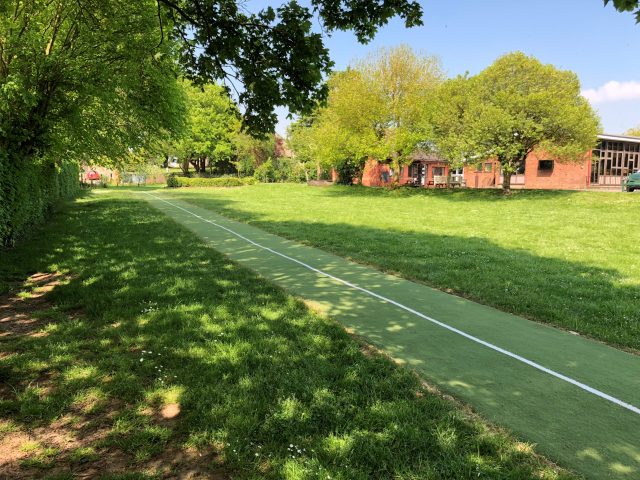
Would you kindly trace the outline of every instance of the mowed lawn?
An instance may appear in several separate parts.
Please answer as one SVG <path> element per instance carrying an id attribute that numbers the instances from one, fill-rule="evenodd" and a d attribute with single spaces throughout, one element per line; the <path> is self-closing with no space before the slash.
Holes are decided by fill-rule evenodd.
<path id="1" fill-rule="evenodd" d="M 167 189 L 163 192 L 275 233 L 414 280 L 514 313 L 584 334 L 620 347 L 640 350 L 640 195 L 609 192 L 520 191 L 506 198 L 498 191 L 460 190 L 453 191 L 393 190 L 337 186 L 325 188 L 286 184 L 262 185 L 233 189 Z"/>
<path id="2" fill-rule="evenodd" d="M 16 249 L 0 251 L 0 477 L 67 479 L 81 474 L 85 478 L 136 479 L 166 478 L 381 479 L 498 479 L 573 478 L 535 455 L 532 448 L 489 426 L 466 409 L 421 383 L 415 375 L 361 344 L 332 321 L 312 313 L 300 301 L 214 251 L 130 192 L 97 191 L 57 212 L 47 224 Z M 310 208 L 314 198 L 302 187 L 281 186 L 238 190 L 249 201 L 265 195 L 282 199 L 289 192 Z M 339 205 L 343 194 L 338 190 L 311 193 Z M 234 191 L 217 192 L 215 201 L 227 204 Z"/>

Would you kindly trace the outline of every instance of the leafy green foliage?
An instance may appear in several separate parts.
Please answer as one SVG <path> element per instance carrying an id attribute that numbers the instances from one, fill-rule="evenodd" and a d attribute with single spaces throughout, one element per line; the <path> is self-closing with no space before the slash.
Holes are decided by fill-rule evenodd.
<path id="1" fill-rule="evenodd" d="M 315 159 L 319 167 L 329 165 L 349 174 L 354 173 L 357 178 L 361 172 L 368 157 L 392 163 L 397 175 L 400 171 L 399 166 L 408 162 L 412 154 L 419 148 L 428 148 L 423 142 L 430 136 L 430 128 L 423 115 L 430 96 L 444 77 L 438 58 L 416 54 L 406 45 L 387 50 L 383 49 L 346 71 L 334 75 L 329 81 L 330 91 L 327 107 L 321 109 L 312 117 L 304 118 L 289 131 L 293 146 L 304 160 Z M 342 178 L 343 183 L 351 179 Z"/>
<path id="2" fill-rule="evenodd" d="M 612 3 L 617 10 L 621 12 L 634 12 L 635 17 L 637 22 L 640 23 L 640 0 L 603 0 L 605 5 Z"/>
<path id="3" fill-rule="evenodd" d="M 235 155 L 235 140 L 240 130 L 239 111 L 221 86 L 214 84 L 209 84 L 201 86 L 194 86 L 184 82 L 187 99 L 187 117 L 186 126 L 175 145 L 175 149 L 177 156 L 192 163 L 198 172 L 204 171 L 205 163 L 212 165 L 220 162 L 229 161 Z"/>
<path id="4" fill-rule="evenodd" d="M 264 183 L 269 183 L 275 181 L 275 171 L 272 158 L 268 158 L 268 159 L 257 167 L 254 172 L 254 178 Z"/>
<path id="5" fill-rule="evenodd" d="M 179 187 L 235 187 L 254 184 L 257 181 L 251 177 L 237 178 L 239 177 L 213 177 L 209 178 L 205 177 L 186 177 L 171 175 L 167 179 L 167 186 L 172 188 Z"/>
<path id="6" fill-rule="evenodd" d="M 255 179 L 263 183 L 282 182 L 298 182 L 306 180 L 309 176 L 306 166 L 300 163 L 297 159 L 281 158 L 273 158 L 269 157 L 268 159 L 256 167 L 253 175 Z"/>
<path id="7" fill-rule="evenodd" d="M 177 82 L 175 42 L 168 40 L 159 43 L 157 10 L 153 2 L 116 0 L 107 2 L 96 0 L 10 0 L 0 3 L 0 150 L 3 154 L 0 176 L 5 214 L 0 217 L 0 243 L 11 242 L 46 211 L 57 196 L 52 187 L 60 176 L 54 172 L 68 171 L 70 162 L 92 162 L 99 158 L 106 158 L 114 164 L 124 160 L 130 148 L 141 148 L 166 131 L 179 131 L 183 117 L 182 98 Z"/>
<path id="8" fill-rule="evenodd" d="M 429 109 L 431 121 L 434 128 L 434 140 L 440 153 L 454 164 L 496 158 L 501 163 L 504 179 L 503 188 L 508 192 L 510 188 L 510 177 L 524 162 L 527 156 L 536 149 L 544 151 L 561 161 L 578 161 L 584 159 L 585 153 L 595 146 L 596 138 L 600 125 L 598 117 L 585 98 L 581 96 L 579 80 L 574 72 L 557 70 L 553 65 L 544 65 L 536 59 L 519 52 L 515 52 L 502 57 L 475 77 L 462 77 L 446 82 L 439 90 Z"/>
<path id="9" fill-rule="evenodd" d="M 624 135 L 640 137 L 640 126 L 634 128 L 632 128 L 626 131 Z"/>
<path id="10" fill-rule="evenodd" d="M 421 25 L 422 9 L 416 0 L 388 0 L 384 2 L 369 0 L 351 0 L 347 2 L 331 0 L 312 0 L 309 7 L 303 6 L 294 0 L 281 1 L 279 7 L 268 6 L 254 13 L 249 12 L 238 0 L 158 0 L 170 13 L 174 27 L 173 34 L 181 38 L 181 62 L 191 78 L 207 81 L 212 78 L 226 80 L 229 89 L 234 89 L 239 101 L 244 107 L 244 122 L 252 131 L 265 133 L 273 131 L 277 120 L 274 110 L 274 106 L 286 106 L 292 113 L 309 114 L 318 102 L 326 100 L 327 88 L 322 78 L 330 72 L 332 64 L 320 34 L 313 31 L 314 13 L 327 32 L 338 30 L 354 30 L 359 41 L 366 42 L 373 38 L 378 29 L 395 16 L 400 16 L 407 27 Z"/>
<path id="11" fill-rule="evenodd" d="M 144 145 L 162 129 L 178 130 L 182 119 L 182 98 L 176 82 L 175 43 L 167 41 L 159 44 L 157 13 L 151 1 L 133 2 L 122 0 L 106 2 L 94 0 L 79 2 L 68 0 L 13 0 L 5 2 L 8 13 L 0 15 L 0 148 L 10 152 L 13 161 L 25 161 L 46 151 L 50 156 L 85 160 L 102 154 L 114 160 L 123 156 L 129 147 Z"/>
<path id="12" fill-rule="evenodd" d="M 180 182 L 178 178 L 175 174 L 172 174 L 167 177 L 167 187 L 172 188 L 176 188 L 181 186 Z"/>
<path id="13" fill-rule="evenodd" d="M 0 151 L 7 152 L 5 161 L 22 165 L 46 160 L 60 166 L 60 159 L 91 163 L 99 159 L 118 164 L 125 161 L 128 151 L 151 147 L 159 138 L 174 135 L 183 127 L 185 98 L 177 79 L 183 72 L 178 67 L 179 60 L 189 77 L 203 84 L 215 79 L 238 81 L 243 86 L 232 85 L 244 110 L 245 125 L 255 133 L 272 132 L 276 121 L 274 106 L 285 105 L 293 112 L 307 112 L 326 97 L 327 88 L 322 80 L 332 65 L 320 34 L 312 32 L 314 14 L 321 19 L 329 31 L 353 29 L 362 42 L 372 38 L 378 28 L 399 14 L 407 26 L 420 25 L 421 9 L 417 2 L 409 0 L 390 0 L 381 5 L 372 0 L 357 0 L 345 4 L 331 0 L 314 0 L 311 7 L 303 7 L 293 0 L 283 2 L 278 8 L 266 7 L 255 13 L 248 13 L 243 3 L 236 0 L 109 0 L 7 0 L 0 3 Z M 220 158 L 229 158 L 229 142 L 220 138 L 225 132 L 216 132 L 215 145 L 207 145 L 207 140 L 198 136 L 207 125 L 201 111 L 190 124 L 192 135 L 190 148 Z"/>
<path id="14" fill-rule="evenodd" d="M 234 163 L 240 176 L 250 176 L 254 174 L 256 167 L 263 163 L 268 159 L 275 156 L 275 140 L 274 136 L 269 136 L 265 138 L 255 138 L 243 132 L 239 132 L 234 141 L 236 154 Z"/>
<path id="15" fill-rule="evenodd" d="M 7 152 L 0 152 L 0 246 L 12 245 L 21 237 L 25 235 L 37 224 L 43 220 L 45 216 L 59 200 L 71 198 L 77 194 L 79 189 L 79 169 L 77 163 L 70 161 L 64 161 L 59 164 L 43 161 L 29 163 L 22 166 L 8 160 Z"/>

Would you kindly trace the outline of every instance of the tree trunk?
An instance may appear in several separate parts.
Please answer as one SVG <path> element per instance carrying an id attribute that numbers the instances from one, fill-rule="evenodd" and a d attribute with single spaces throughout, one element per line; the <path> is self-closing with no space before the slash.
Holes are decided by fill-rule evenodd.
<path id="1" fill-rule="evenodd" d="M 182 159 L 181 164 L 181 169 L 183 173 L 183 174 L 187 175 L 189 172 L 189 160 L 187 159 Z"/>
<path id="2" fill-rule="evenodd" d="M 322 172 L 322 170 L 320 165 L 319 162 L 316 166 L 316 172 L 317 180 L 321 180 Z"/>
<path id="3" fill-rule="evenodd" d="M 511 192 L 511 179 L 512 173 L 503 169 L 503 181 L 502 185 L 504 195 L 509 195 Z"/>
<path id="4" fill-rule="evenodd" d="M 400 182 L 402 174 L 402 169 L 403 167 L 398 160 L 395 160 L 392 165 L 393 165 L 393 170 L 394 170 L 392 179 L 392 183 L 394 187 L 400 186 Z"/>

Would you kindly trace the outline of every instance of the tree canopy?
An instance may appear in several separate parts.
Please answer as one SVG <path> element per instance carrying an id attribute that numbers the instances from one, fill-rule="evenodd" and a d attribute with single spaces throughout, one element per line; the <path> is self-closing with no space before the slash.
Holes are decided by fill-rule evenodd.
<path id="1" fill-rule="evenodd" d="M 599 119 L 585 98 L 581 96 L 579 80 L 573 72 L 559 70 L 551 65 L 544 65 L 536 59 L 519 52 L 515 52 L 502 57 L 475 77 L 460 77 L 446 82 L 439 90 L 431 107 L 430 119 L 434 127 L 434 140 L 440 153 L 454 164 L 477 162 L 484 159 L 497 159 L 501 165 L 504 179 L 503 188 L 509 192 L 511 175 L 524 165 L 525 158 L 535 150 L 541 150 L 553 155 L 561 161 L 576 161 L 584 158 L 584 154 L 594 146 L 599 128 Z"/>
<path id="2" fill-rule="evenodd" d="M 312 151 L 320 163 L 345 170 L 345 174 L 359 173 L 368 157 L 383 161 L 391 161 L 397 178 L 401 165 L 409 161 L 411 154 L 421 147 L 426 148 L 425 141 L 430 135 L 430 128 L 424 113 L 430 96 L 444 78 L 439 60 L 432 56 L 417 54 L 405 45 L 390 49 L 382 49 L 345 71 L 334 74 L 329 81 L 330 94 L 326 107 L 318 109 L 311 122 L 307 117 L 292 130 L 292 144 L 305 154 L 307 150 Z M 301 135 L 310 146 L 301 148 Z"/>
<path id="3" fill-rule="evenodd" d="M 117 0 L 106 2 L 91 0 L 80 2 L 64 0 L 15 0 L 2 2 L 0 9 L 0 149 L 15 153 L 14 159 L 27 160 L 35 154 L 78 158 L 101 154 L 121 157 L 128 147 L 137 147 L 160 130 L 177 130 L 182 116 L 181 96 L 175 81 L 177 70 L 174 53 L 175 43 L 170 41 L 158 44 L 157 14 L 148 1 L 136 2 Z"/>
<path id="4" fill-rule="evenodd" d="M 278 8 L 266 7 L 254 13 L 247 12 L 243 2 L 236 0 L 109 0 L 8 0 L 0 3 L 0 148 L 15 150 L 18 157 L 27 158 L 37 152 L 51 151 L 82 156 L 123 154 L 127 147 L 135 147 L 159 132 L 179 130 L 185 105 L 175 78 L 183 73 L 200 83 L 210 83 L 217 79 L 229 81 L 229 88 L 236 88 L 246 124 L 254 133 L 272 132 L 277 118 L 273 108 L 282 104 L 294 112 L 307 112 L 326 97 L 327 88 L 322 79 L 332 65 L 320 34 L 313 32 L 314 15 L 322 22 L 326 31 L 354 29 L 359 41 L 367 42 L 392 17 L 398 15 L 410 26 L 421 24 L 421 9 L 417 2 L 409 0 L 353 0 L 347 3 L 330 0 L 311 0 L 311 7 L 302 7 L 295 0 L 283 1 Z"/>
<path id="5" fill-rule="evenodd" d="M 295 0 L 281 1 L 278 7 L 267 6 L 255 12 L 248 11 L 241 0 L 157 0 L 170 15 L 172 27 L 169 34 L 180 39 L 180 59 L 189 77 L 199 81 L 224 80 L 229 89 L 234 92 L 243 108 L 244 123 L 253 131 L 272 132 L 277 121 L 273 107 L 284 106 L 294 113 L 309 114 L 318 102 L 325 100 L 328 92 L 324 79 L 333 65 L 321 34 L 314 31 L 314 18 L 318 20 L 326 34 L 336 30 L 353 30 L 359 41 L 365 43 L 372 39 L 378 29 L 395 16 L 402 18 L 407 27 L 421 25 L 422 8 L 415 0 L 352 0 L 346 1 L 326 0 L 311 0 L 309 8 L 301 5 Z"/>
<path id="6" fill-rule="evenodd" d="M 640 125 L 636 127 L 630 129 L 625 132 L 625 135 L 632 136 L 640 137 Z"/>
<path id="7" fill-rule="evenodd" d="M 612 4 L 618 11 L 623 12 L 633 12 L 635 16 L 637 22 L 640 23 L 640 0 L 603 0 L 605 5 Z"/>
<path id="8" fill-rule="evenodd" d="M 216 84 L 210 84 L 200 87 L 184 82 L 187 99 L 187 116 L 185 129 L 176 142 L 176 153 L 183 161 L 193 163 L 197 173 L 203 171 L 207 162 L 211 165 L 221 161 L 230 161 L 235 153 L 235 142 L 240 129 L 239 114 L 236 106 L 231 100 L 223 88 Z"/>

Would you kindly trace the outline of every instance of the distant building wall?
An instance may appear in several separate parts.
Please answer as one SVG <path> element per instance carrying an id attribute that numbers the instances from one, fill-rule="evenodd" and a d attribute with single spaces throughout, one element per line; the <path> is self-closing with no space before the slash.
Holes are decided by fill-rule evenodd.
<path id="1" fill-rule="evenodd" d="M 372 187 L 381 187 L 390 185 L 392 181 L 392 174 L 391 169 L 388 164 L 380 163 L 370 158 L 365 164 L 362 177 L 362 185 Z"/>
<path id="2" fill-rule="evenodd" d="M 534 152 L 526 158 L 524 171 L 511 176 L 511 188 L 544 189 L 556 189 L 575 190 L 588 188 L 589 184 L 591 160 L 591 154 L 586 154 L 582 162 L 564 163 L 544 153 Z M 467 187 L 474 188 L 500 188 L 502 184 L 501 166 L 497 160 L 491 160 L 472 165 L 464 166 L 464 175 Z"/>
<path id="3" fill-rule="evenodd" d="M 591 153 L 587 154 L 582 161 L 574 163 L 562 163 L 545 154 L 534 152 L 527 157 L 525 168 L 525 188 L 532 189 L 555 189 L 576 190 L 588 188 L 589 184 L 591 160 Z"/>
<path id="4" fill-rule="evenodd" d="M 578 162 L 563 163 L 543 152 L 534 152 L 526 158 L 524 170 L 511 176 L 511 188 L 580 190 L 589 188 L 590 182 L 592 161 L 590 152 L 584 155 L 584 159 Z M 443 175 L 448 176 L 450 172 L 450 165 L 442 160 L 428 159 L 430 160 L 416 160 L 410 165 L 401 167 L 400 178 L 400 184 L 406 184 L 418 179 L 418 185 L 426 187 L 433 186 L 434 175 Z M 502 179 L 500 163 L 496 160 L 486 160 L 472 165 L 466 165 L 463 169 L 464 180 L 468 188 L 502 188 Z M 382 187 L 391 185 L 393 180 L 393 172 L 388 164 L 369 159 L 365 165 L 362 181 L 362 185 L 373 187 Z M 421 183 L 424 175 L 424 184 Z"/>
<path id="5" fill-rule="evenodd" d="M 498 161 L 494 160 L 488 160 L 472 165 L 466 165 L 463 170 L 464 179 L 467 187 L 474 188 L 495 188 L 501 185 L 499 170 L 500 172 L 500 165 Z"/>

